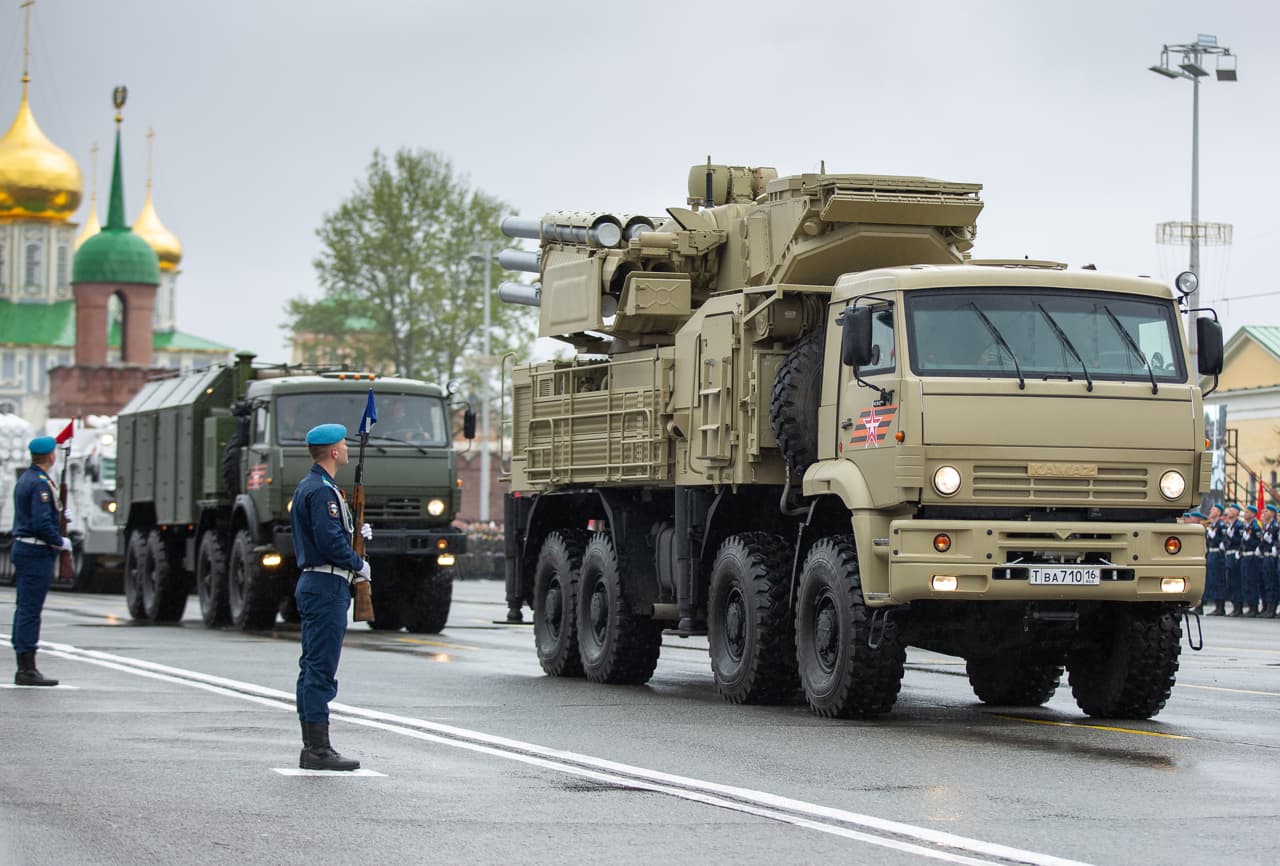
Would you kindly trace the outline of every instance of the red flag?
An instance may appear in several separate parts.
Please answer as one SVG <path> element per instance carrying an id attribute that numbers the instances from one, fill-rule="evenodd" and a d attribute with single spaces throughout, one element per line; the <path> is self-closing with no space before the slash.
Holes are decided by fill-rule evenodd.
<path id="1" fill-rule="evenodd" d="M 55 438 L 56 443 L 60 445 L 72 438 L 74 431 L 74 419 L 71 419 L 66 426 Z"/>

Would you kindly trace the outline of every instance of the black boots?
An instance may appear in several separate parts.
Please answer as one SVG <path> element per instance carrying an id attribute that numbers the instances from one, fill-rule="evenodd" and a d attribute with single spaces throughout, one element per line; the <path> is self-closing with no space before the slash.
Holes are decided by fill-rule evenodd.
<path id="1" fill-rule="evenodd" d="M 1209 616 L 1226 616 L 1226 604 L 1224 600 L 1214 600 L 1215 607 L 1213 611 Z"/>
<path id="2" fill-rule="evenodd" d="M 350 771 L 359 769 L 360 761 L 344 758 L 331 747 L 329 740 L 329 722 L 313 723 L 301 722 L 302 735 L 304 747 L 301 752 L 299 765 L 300 769 L 321 770 Z"/>
<path id="3" fill-rule="evenodd" d="M 18 653 L 17 658 L 17 672 L 14 679 L 15 685 L 24 686 L 58 686 L 58 680 L 46 678 L 37 670 L 35 662 L 35 651 L 24 653 Z"/>

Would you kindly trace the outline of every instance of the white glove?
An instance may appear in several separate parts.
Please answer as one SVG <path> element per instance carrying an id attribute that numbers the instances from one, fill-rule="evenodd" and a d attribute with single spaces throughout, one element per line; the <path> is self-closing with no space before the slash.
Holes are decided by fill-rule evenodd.
<path id="1" fill-rule="evenodd" d="M 369 563 L 367 560 L 363 560 L 354 582 L 367 581 L 371 581 L 371 568 Z"/>
<path id="2" fill-rule="evenodd" d="M 63 537 L 61 541 L 61 551 L 72 552 L 73 548 L 72 540 L 67 537 Z"/>
<path id="3" fill-rule="evenodd" d="M 371 540 L 373 536 L 373 531 L 371 525 L 367 523 L 363 523 L 360 529 L 360 535 L 366 540 Z"/>

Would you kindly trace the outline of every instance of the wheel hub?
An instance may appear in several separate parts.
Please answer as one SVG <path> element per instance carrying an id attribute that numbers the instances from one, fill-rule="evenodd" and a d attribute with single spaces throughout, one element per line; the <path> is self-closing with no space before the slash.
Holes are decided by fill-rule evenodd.
<path id="1" fill-rule="evenodd" d="M 834 669 L 838 657 L 839 641 L 839 625 L 835 609 L 829 597 L 819 601 L 815 625 L 814 641 L 817 658 L 824 670 L 829 671 Z"/>
<path id="2" fill-rule="evenodd" d="M 552 583 L 548 588 L 544 597 L 544 601 L 548 631 L 553 638 L 557 638 L 560 632 L 561 621 L 563 616 L 563 593 L 558 581 Z"/>
<path id="3" fill-rule="evenodd" d="M 741 659 L 745 650 L 745 605 L 740 591 L 735 587 L 727 599 L 724 614 L 724 626 L 725 646 L 730 656 L 736 661 Z"/>
<path id="4" fill-rule="evenodd" d="M 601 586 L 597 585 L 590 600 L 590 615 L 593 635 L 599 642 L 603 643 L 608 616 L 608 607 L 606 594 Z"/>

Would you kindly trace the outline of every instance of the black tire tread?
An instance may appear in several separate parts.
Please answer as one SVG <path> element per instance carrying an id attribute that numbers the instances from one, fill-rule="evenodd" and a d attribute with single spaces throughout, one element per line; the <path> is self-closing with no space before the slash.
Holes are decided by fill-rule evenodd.
<path id="1" fill-rule="evenodd" d="M 1175 684 L 1182 642 L 1181 611 L 1177 606 L 1158 604 L 1131 604 L 1106 611 L 1091 624 L 1091 630 L 1101 639 L 1092 646 L 1076 647 L 1067 657 L 1069 683 L 1078 706 L 1087 715 L 1097 718 L 1141 720 L 1152 718 L 1165 706 Z"/>
<path id="2" fill-rule="evenodd" d="M 986 704 L 1016 706 L 1040 706 L 1049 700 L 1056 691 L 1061 681 L 1063 665 L 1052 662 L 1047 662 L 1020 653 L 1011 655 L 967 660 L 966 671 L 970 684 L 979 700 Z"/>
<path id="3" fill-rule="evenodd" d="M 139 529 L 130 530 L 127 540 L 123 579 L 123 594 L 128 611 L 133 621 L 146 621 L 147 617 L 143 599 L 143 590 L 142 583 L 146 566 L 147 552 L 147 534 Z"/>
<path id="4" fill-rule="evenodd" d="M 413 607 L 408 626 L 409 631 L 419 633 L 437 634 L 443 631 L 447 623 L 451 607 L 453 587 L 453 569 L 431 565 L 432 572 L 420 579 L 414 591 Z"/>
<path id="5" fill-rule="evenodd" d="M 789 702 L 795 695 L 799 687 L 794 648 L 794 619 L 790 606 L 790 567 L 794 552 L 786 539 L 773 533 L 758 531 L 729 536 L 722 544 L 716 560 L 732 546 L 739 546 L 749 563 L 749 586 L 744 587 L 744 594 L 750 597 L 755 635 L 759 636 L 754 646 L 747 649 L 744 660 L 749 669 L 741 684 L 735 687 L 722 679 L 716 664 L 716 652 L 713 633 L 709 633 L 709 649 L 718 692 L 728 703 L 773 704 Z M 711 625 L 709 612 L 709 630 L 714 633 L 720 624 Z"/>
<path id="6" fill-rule="evenodd" d="M 893 619 L 887 623 L 879 646 L 874 650 L 867 646 L 870 631 L 871 611 L 866 605 L 863 596 L 853 535 L 841 535 L 819 540 L 809 551 L 803 572 L 808 573 L 810 563 L 817 556 L 831 556 L 837 574 L 844 574 L 849 584 L 848 622 L 853 627 L 845 646 L 854 649 L 853 663 L 846 664 L 832 698 L 817 702 L 806 687 L 806 699 L 815 714 L 825 718 L 864 718 L 889 713 L 896 701 L 904 671 L 906 649 L 901 630 Z M 803 685 L 804 671 L 802 643 L 804 639 L 799 626 L 800 604 L 797 604 L 797 654 Z M 802 572 L 802 597 L 805 578 Z"/>
<path id="7" fill-rule="evenodd" d="M 817 408 L 820 397 L 825 347 L 825 329 L 818 329 L 804 336 L 791 350 L 778 369 L 771 393 L 770 406 L 770 419 L 772 428 L 784 459 L 794 475 L 799 476 L 818 458 Z"/>
<path id="8" fill-rule="evenodd" d="M 154 563 L 154 594 L 150 605 L 145 606 L 146 617 L 154 622 L 175 622 L 181 620 L 187 601 L 186 575 L 180 565 L 175 549 L 174 541 L 157 529 L 152 529 L 147 540 L 150 556 Z"/>
<path id="9" fill-rule="evenodd" d="M 577 629 L 577 595 L 580 584 L 580 572 L 585 548 L 590 534 L 585 530 L 562 529 L 549 533 L 543 540 L 535 565 L 533 598 L 534 642 L 540 665 L 547 675 L 559 677 L 583 677 L 584 671 L 579 649 Z M 562 565 L 568 573 L 567 596 L 564 600 L 565 622 L 561 627 L 569 631 L 560 647 L 548 648 L 542 645 L 541 618 L 545 615 L 542 608 L 545 568 L 552 568 Z"/>
<path id="10" fill-rule="evenodd" d="M 242 529 L 237 532 L 232 546 L 230 568 L 234 568 L 238 559 L 246 575 L 244 603 L 240 611 L 232 610 L 232 623 L 242 630 L 268 630 L 275 624 L 278 608 L 278 599 L 276 591 L 276 581 L 264 573 L 252 555 L 253 542 L 248 529 Z"/>
<path id="11" fill-rule="evenodd" d="M 223 626 L 230 622 L 228 598 L 228 554 L 224 543 L 215 529 L 207 529 L 201 536 L 197 553 L 197 564 L 196 583 L 202 621 L 206 627 L 213 628 Z"/>
<path id="12" fill-rule="evenodd" d="M 626 564 L 616 550 L 611 537 L 606 532 L 596 532 L 591 536 L 584 551 L 579 587 L 578 640 L 585 676 L 591 682 L 611 684 L 639 685 L 647 682 L 655 671 L 661 648 L 662 626 L 649 617 L 637 615 L 629 608 L 622 590 L 621 574 L 626 573 Z M 589 658 L 583 644 L 584 609 L 590 602 L 582 603 L 588 583 L 588 570 L 591 566 L 600 568 L 602 578 L 609 584 L 616 603 L 611 613 L 614 624 L 612 639 L 607 635 L 600 659 Z"/>

